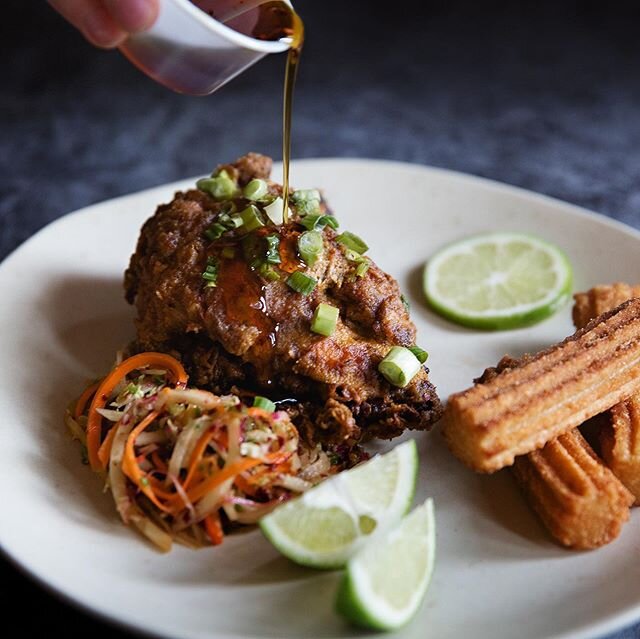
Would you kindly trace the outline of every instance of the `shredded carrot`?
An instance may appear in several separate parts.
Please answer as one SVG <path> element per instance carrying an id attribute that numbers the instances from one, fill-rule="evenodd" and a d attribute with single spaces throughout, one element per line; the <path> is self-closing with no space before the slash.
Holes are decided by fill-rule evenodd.
<path id="1" fill-rule="evenodd" d="M 176 493 L 166 491 L 163 482 L 154 477 L 149 475 L 147 478 L 151 485 L 156 496 L 162 499 L 166 500 L 170 500 L 176 497 Z"/>
<path id="2" fill-rule="evenodd" d="M 166 369 L 172 376 L 176 386 L 182 387 L 186 386 L 188 377 L 181 364 L 174 358 L 166 354 L 153 352 L 146 352 L 131 357 L 125 360 L 108 374 L 100 384 L 96 391 L 90 406 L 86 430 L 88 455 L 91 467 L 95 470 L 101 470 L 105 467 L 99 458 L 98 453 L 101 443 L 102 417 L 96 410 L 104 407 L 114 389 L 128 374 L 135 370 L 140 370 L 146 367 L 153 367 Z"/>
<path id="3" fill-rule="evenodd" d="M 102 382 L 99 381 L 89 385 L 86 389 L 85 389 L 77 400 L 76 403 L 73 415 L 76 420 L 83 414 L 86 405 L 91 398 L 95 393 Z"/>
<path id="4" fill-rule="evenodd" d="M 242 474 L 238 474 L 234 482 L 239 489 L 244 493 L 251 496 L 255 495 L 255 488 L 252 482 L 244 476 Z"/>
<path id="5" fill-rule="evenodd" d="M 254 476 L 247 477 L 242 474 L 244 470 L 236 476 L 234 482 L 241 491 L 253 496 L 256 490 L 256 486 L 252 477 L 258 478 L 264 476 L 265 472 L 277 474 L 280 473 L 286 473 L 290 471 L 290 463 L 289 458 L 293 453 L 277 451 L 268 455 L 259 461 L 259 463 L 274 467 L 263 472 L 256 473 Z"/>
<path id="6" fill-rule="evenodd" d="M 156 506 L 164 512 L 168 512 L 168 510 L 158 499 L 150 483 L 149 478 L 143 475 L 138 465 L 134 449 L 136 437 L 142 432 L 157 418 L 159 413 L 156 411 L 151 411 L 131 432 L 126 441 L 124 454 L 122 462 L 122 471 Z"/>
<path id="7" fill-rule="evenodd" d="M 220 470 L 212 476 L 203 479 L 189 490 L 186 491 L 187 497 L 191 503 L 194 503 L 225 481 L 247 470 L 261 464 L 279 464 L 286 460 L 292 454 L 288 452 L 284 453 L 278 451 L 269 454 L 264 458 L 242 458 Z M 183 498 L 179 495 L 174 495 L 168 504 L 170 512 L 174 513 L 178 512 L 184 503 Z"/>
<path id="8" fill-rule="evenodd" d="M 241 406 L 234 409 L 220 398 L 210 401 L 206 395 L 197 391 L 176 392 L 173 388 L 186 388 L 188 378 L 180 362 L 163 353 L 147 352 L 128 358 L 112 370 L 102 381 L 91 385 L 84 390 L 73 408 L 75 419 L 87 414 L 86 435 L 89 458 L 92 469 L 99 471 L 108 468 L 117 431 L 125 438 L 121 469 L 127 479 L 128 498 L 137 503 L 144 495 L 157 510 L 155 514 L 167 530 L 182 536 L 185 525 L 191 527 L 192 540 L 202 546 L 209 539 L 214 546 L 223 543 L 224 534 L 219 506 L 232 495 L 253 497 L 265 486 L 275 482 L 280 474 L 291 472 L 293 451 L 288 450 L 297 440 L 297 431 L 284 420 L 279 421 L 262 408 Z M 143 417 L 135 417 L 133 427 L 129 423 L 123 432 L 121 423 L 112 425 L 98 413 L 135 376 L 145 374 L 145 369 L 160 369 L 166 372 L 165 382 L 158 382 L 158 395 L 127 407 L 127 419 L 131 419 L 144 407 Z M 186 405 L 196 404 L 206 411 L 208 427 L 191 435 L 198 438 L 176 476 L 169 475 L 169 457 L 181 428 L 199 427 L 200 423 L 192 423 L 202 413 L 194 407 L 192 411 L 171 411 L 173 402 Z M 242 427 L 261 429 L 263 421 L 276 423 L 272 430 L 279 443 L 271 442 L 267 449 L 278 446 L 283 447 L 258 458 L 241 456 L 239 448 L 243 440 Z M 176 418 L 170 422 L 166 435 L 158 433 L 141 435 L 147 428 L 152 433 L 163 424 L 165 414 Z M 197 513 L 209 511 L 217 509 L 205 517 Z"/>
<path id="9" fill-rule="evenodd" d="M 252 417 L 256 417 L 268 419 L 271 419 L 272 415 L 273 414 L 259 407 L 249 407 L 247 410 L 247 414 Z"/>
<path id="10" fill-rule="evenodd" d="M 214 430 L 211 428 L 206 431 L 201 437 L 194 448 L 189 464 L 186 478 L 183 484 L 183 487 L 186 491 L 193 478 L 197 466 L 203 455 L 206 448 L 214 434 Z"/>
<path id="11" fill-rule="evenodd" d="M 272 472 L 277 473 L 282 473 L 286 474 L 290 472 L 291 470 L 291 464 L 290 459 L 288 459 L 283 462 L 279 464 L 272 469 Z"/>
<path id="12" fill-rule="evenodd" d="M 293 455 L 293 451 L 275 451 L 265 456 L 262 462 L 266 464 L 279 466 L 281 464 L 285 463 Z"/>
<path id="13" fill-rule="evenodd" d="M 107 468 L 108 464 L 114 439 L 118 424 L 115 424 L 108 432 L 98 451 L 98 457 L 103 468 Z"/>
<path id="14" fill-rule="evenodd" d="M 244 471 L 261 463 L 263 460 L 252 458 L 242 458 L 230 465 L 223 468 L 214 475 L 204 479 L 187 491 L 187 496 L 190 502 L 194 503 L 225 481 Z M 172 512 L 175 512 L 176 506 L 181 507 L 182 501 L 179 497 L 176 501 L 175 497 L 171 505 L 172 507 Z"/>
<path id="15" fill-rule="evenodd" d="M 213 545 L 218 545 L 222 543 L 224 536 L 220 517 L 217 511 L 204 518 L 204 522 L 207 533 Z"/>
<path id="16" fill-rule="evenodd" d="M 163 461 L 156 450 L 152 452 L 151 456 L 153 463 L 157 469 L 161 472 L 166 474 L 168 468 L 167 464 Z"/>

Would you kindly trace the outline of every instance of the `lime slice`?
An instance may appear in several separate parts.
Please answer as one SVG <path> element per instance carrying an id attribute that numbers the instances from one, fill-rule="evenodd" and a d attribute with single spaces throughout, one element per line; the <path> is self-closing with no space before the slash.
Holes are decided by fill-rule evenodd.
<path id="1" fill-rule="evenodd" d="M 392 451 L 375 457 L 352 469 L 331 477 L 299 497 L 280 506 L 260 521 L 261 530 L 280 552 L 297 563 L 318 568 L 335 568 L 344 566 L 349 558 L 359 549 L 374 531 L 386 530 L 395 525 L 408 510 L 414 494 L 418 463 L 415 441 L 411 440 L 395 447 Z"/>
<path id="2" fill-rule="evenodd" d="M 534 324 L 548 317 L 566 303 L 570 296 L 572 285 L 572 268 L 566 255 L 557 247 L 539 238 L 525 234 L 504 232 L 474 236 L 447 246 L 435 254 L 425 266 L 423 284 L 426 299 L 438 313 L 457 323 L 470 327 L 486 329 L 510 329 Z"/>
<path id="3" fill-rule="evenodd" d="M 379 537 L 375 537 L 350 561 L 338 591 L 336 606 L 338 612 L 356 625 L 382 630 L 391 630 L 406 624 L 414 615 L 423 601 L 432 575 L 435 555 L 435 519 L 432 499 L 428 499 L 425 503 L 415 509 L 400 522 L 398 526 Z"/>

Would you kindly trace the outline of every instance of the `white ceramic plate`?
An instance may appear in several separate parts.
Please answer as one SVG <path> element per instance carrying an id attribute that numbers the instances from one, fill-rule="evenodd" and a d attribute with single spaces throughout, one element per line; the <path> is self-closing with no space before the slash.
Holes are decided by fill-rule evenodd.
<path id="1" fill-rule="evenodd" d="M 7 553 L 32 574 L 80 605 L 141 630 L 172 637 L 359 637 L 331 611 L 338 573 L 320 573 L 296 567 L 280 557 L 257 530 L 228 537 L 221 548 L 192 551 L 178 547 L 168 555 L 159 555 L 118 521 L 110 495 L 101 493 L 100 481 L 80 462 L 78 446 L 67 437 L 62 421 L 64 408 L 89 379 L 107 371 L 116 351 L 132 337 L 132 309 L 123 301 L 121 279 L 143 221 L 178 188 L 195 182 L 191 180 L 104 202 L 59 219 L 26 242 L 0 266 L 0 413 L 3 422 L 0 431 L 0 542 Z M 442 320 L 425 308 L 420 291 L 420 270 L 426 258 L 444 244 L 468 234 L 498 229 L 533 232 L 562 246 L 574 264 L 577 290 L 607 282 L 640 280 L 640 232 L 555 200 L 476 178 L 406 164 L 358 160 L 319 160 L 295 162 L 291 174 L 297 187 L 321 186 L 342 225 L 364 236 L 377 263 L 396 277 L 410 298 L 421 346 L 429 350 L 432 377 L 442 397 L 468 386 L 473 378 L 507 352 L 517 355 L 557 341 L 572 332 L 569 307 L 537 327 L 509 332 L 483 333 L 462 329 Z M 422 460 L 417 500 L 433 495 L 436 505 L 438 545 L 435 576 L 420 614 L 398 637 L 524 639 L 596 637 L 640 619 L 640 509 L 633 514 L 618 540 L 603 549 L 587 553 L 569 552 L 552 544 L 517 492 L 508 471 L 492 476 L 475 476 L 448 453 L 438 430 L 417 436 Z"/>

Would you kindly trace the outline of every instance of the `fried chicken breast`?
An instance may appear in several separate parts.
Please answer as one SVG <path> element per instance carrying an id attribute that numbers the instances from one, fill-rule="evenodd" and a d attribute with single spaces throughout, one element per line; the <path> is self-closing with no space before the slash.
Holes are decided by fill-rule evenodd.
<path id="1" fill-rule="evenodd" d="M 202 188 L 177 193 L 171 202 L 161 206 L 144 225 L 125 277 L 126 299 L 137 308 L 137 337 L 131 351 L 151 350 L 168 352 L 181 359 L 190 375 L 190 383 L 222 394 L 234 389 L 261 394 L 282 403 L 307 441 L 347 447 L 369 437 L 393 438 L 407 429 L 426 429 L 441 416 L 441 405 L 424 365 L 403 389 L 392 385 L 378 372 L 378 365 L 393 346 L 414 346 L 416 333 L 395 280 L 344 243 L 324 200 L 291 196 L 291 212 L 287 224 L 275 224 L 266 212 L 265 203 L 282 195 L 282 187 L 269 179 L 272 161 L 267 156 L 249 154 L 228 165 L 219 166 L 215 173 L 224 185 L 236 184 L 236 191 L 221 194 L 203 184 Z M 313 313 L 321 302 L 339 309 L 339 318 L 333 333 L 326 337 L 311 330 Z M 310 229 L 321 235 L 321 251 L 305 262 L 300 252 L 300 236 Z M 302 273 L 316 282 L 314 288 L 305 294 L 292 287 L 292 273 Z M 246 185 L 255 180 L 256 191 L 266 190 L 259 201 L 247 197 Z"/>

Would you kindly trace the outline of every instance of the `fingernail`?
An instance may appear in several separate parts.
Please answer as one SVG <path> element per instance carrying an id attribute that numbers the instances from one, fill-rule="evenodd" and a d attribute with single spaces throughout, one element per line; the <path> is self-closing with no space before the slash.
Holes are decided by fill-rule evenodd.
<path id="1" fill-rule="evenodd" d="M 157 0 L 129 0 L 125 3 L 117 2 L 117 8 L 114 5 L 114 17 L 124 30 L 131 33 L 142 31 L 151 27 L 157 17 L 158 9 L 158 5 Z"/>
<path id="2" fill-rule="evenodd" d="M 83 25 L 83 31 L 86 37 L 94 44 L 100 47 L 109 48 L 116 46 L 127 36 L 111 19 L 104 11 L 90 11 L 84 16 Z"/>

